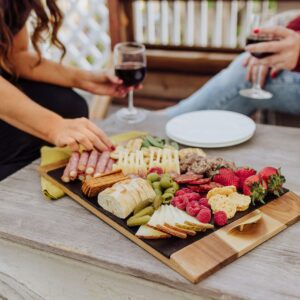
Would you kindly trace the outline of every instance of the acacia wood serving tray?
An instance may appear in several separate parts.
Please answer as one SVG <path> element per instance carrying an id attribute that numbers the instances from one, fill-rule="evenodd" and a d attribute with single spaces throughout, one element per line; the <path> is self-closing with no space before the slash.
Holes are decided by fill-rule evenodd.
<path id="1" fill-rule="evenodd" d="M 237 213 L 235 217 L 231 219 L 229 224 L 220 229 L 210 230 L 204 233 L 199 233 L 195 236 L 184 239 L 173 238 L 157 240 L 143 240 L 135 236 L 136 228 L 131 228 L 126 225 L 126 221 L 118 218 L 101 208 L 97 202 L 97 198 L 88 198 L 81 193 L 81 182 L 64 183 L 60 180 L 66 161 L 39 168 L 41 175 L 60 188 L 69 196 L 92 213 L 164 263 L 192 282 L 196 283 L 213 273 L 225 265 L 235 260 L 296 222 L 300 219 L 300 197 L 294 193 L 289 191 L 279 198 L 269 198 L 267 204 L 249 208 L 246 212 Z M 257 213 L 258 208 L 262 214 L 262 219 L 257 223 L 249 226 L 246 230 L 241 232 L 236 229 L 232 230 L 232 228 L 252 217 Z"/>

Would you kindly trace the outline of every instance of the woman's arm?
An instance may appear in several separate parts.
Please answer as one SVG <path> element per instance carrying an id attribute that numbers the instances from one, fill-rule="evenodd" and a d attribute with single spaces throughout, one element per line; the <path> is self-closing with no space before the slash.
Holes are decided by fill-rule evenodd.
<path id="1" fill-rule="evenodd" d="M 37 65 L 39 59 L 37 53 L 29 51 L 29 38 L 27 30 L 25 26 L 14 38 L 13 47 L 13 51 L 11 55 L 10 60 L 15 69 L 15 70 L 20 77 L 32 80 L 55 84 L 60 86 L 83 89 L 89 92 L 101 95 L 109 95 L 117 97 L 124 97 L 128 91 L 122 84 L 122 81 L 113 75 L 112 74 L 100 73 L 99 74 L 72 67 L 68 67 L 58 63 L 42 58 L 41 62 Z"/>
<path id="2" fill-rule="evenodd" d="M 88 120 L 84 118 L 70 120 L 68 119 L 64 119 L 57 114 L 41 106 L 34 102 L 20 91 L 3 78 L 0 75 L 0 118 L 6 122 L 19 129 L 58 146 L 63 146 L 70 145 L 75 152 L 80 147 L 77 145 L 81 144 L 88 150 L 95 148 L 101 151 L 109 150 L 114 147 L 102 130 L 98 128 Z"/>

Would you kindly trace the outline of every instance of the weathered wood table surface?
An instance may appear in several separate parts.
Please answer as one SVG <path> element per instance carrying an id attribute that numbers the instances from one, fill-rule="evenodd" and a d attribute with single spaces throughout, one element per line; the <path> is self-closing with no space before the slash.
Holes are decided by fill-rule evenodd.
<path id="1" fill-rule="evenodd" d="M 192 284 L 170 269 L 70 199 L 66 197 L 55 202 L 44 200 L 40 190 L 40 180 L 36 169 L 38 165 L 37 161 L 0 183 L 0 299 L 159 299 L 295 299 L 300 299 L 300 223 L 295 224 L 270 240 L 196 285 Z M 300 195 L 300 153 L 300 129 L 258 125 L 256 134 L 249 142 L 230 148 L 206 151 L 210 154 L 221 156 L 235 161 L 240 165 L 250 165 L 258 168 L 268 165 L 281 166 L 287 178 L 286 186 Z M 166 120 L 150 115 L 145 123 L 136 127 L 126 128 L 118 124 L 113 116 L 101 125 L 110 135 L 131 129 L 145 130 L 157 135 L 164 135 Z"/>

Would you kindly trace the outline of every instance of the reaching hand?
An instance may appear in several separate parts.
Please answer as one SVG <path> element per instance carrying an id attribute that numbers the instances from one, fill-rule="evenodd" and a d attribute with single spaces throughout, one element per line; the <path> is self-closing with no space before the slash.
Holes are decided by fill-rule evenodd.
<path id="1" fill-rule="evenodd" d="M 281 26 L 276 26 L 269 28 L 263 28 L 256 31 L 258 35 L 272 35 L 275 40 L 270 42 L 264 42 L 250 45 L 246 47 L 246 50 L 250 52 L 270 52 L 275 54 L 262 59 L 256 60 L 256 64 L 264 65 L 273 69 L 271 75 L 278 72 L 283 69 L 292 70 L 296 67 L 298 62 L 300 50 L 300 37 L 299 33 Z"/>
<path id="2" fill-rule="evenodd" d="M 70 146 L 73 151 L 79 151 L 79 145 L 82 145 L 87 151 L 94 149 L 101 151 L 110 151 L 114 149 L 113 145 L 109 139 L 103 131 L 87 119 L 86 118 L 68 119 L 64 119 L 62 118 L 52 126 L 51 131 L 49 135 L 49 141 L 57 146 L 61 147 L 66 146 Z"/>

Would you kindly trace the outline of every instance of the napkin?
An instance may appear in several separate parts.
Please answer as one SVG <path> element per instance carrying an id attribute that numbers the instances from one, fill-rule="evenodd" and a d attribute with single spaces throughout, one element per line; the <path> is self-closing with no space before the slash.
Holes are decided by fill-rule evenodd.
<path id="1" fill-rule="evenodd" d="M 71 154 L 71 151 L 69 147 L 62 148 L 45 146 L 41 148 L 41 166 L 43 166 L 61 161 L 69 158 Z M 64 196 L 65 194 L 61 189 L 57 187 L 46 179 L 41 176 L 41 186 L 43 194 L 46 198 L 52 200 L 56 200 Z M 138 131 L 132 131 L 123 133 L 110 137 L 111 141 L 116 145 L 121 144 L 131 139 L 143 136 L 148 134 L 146 132 Z"/>

